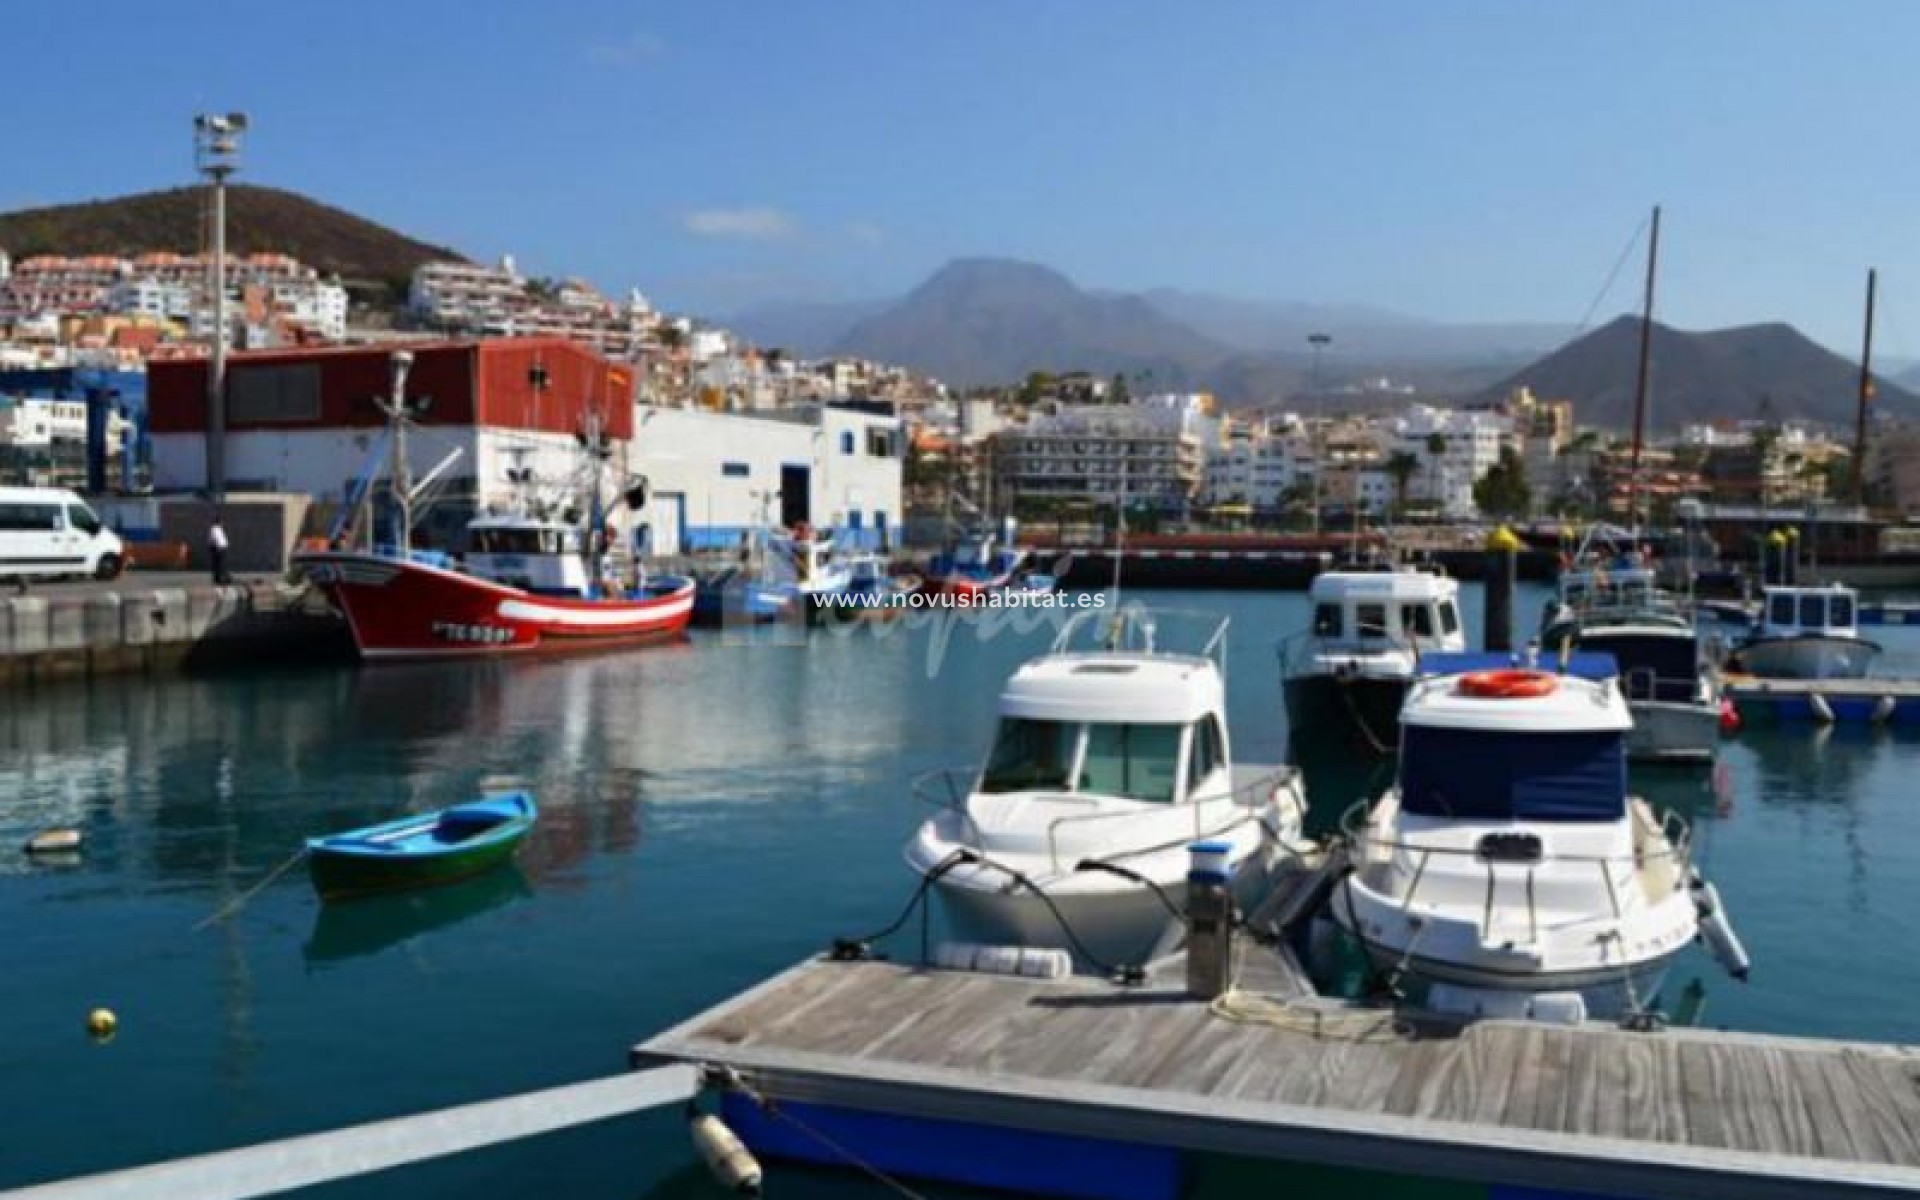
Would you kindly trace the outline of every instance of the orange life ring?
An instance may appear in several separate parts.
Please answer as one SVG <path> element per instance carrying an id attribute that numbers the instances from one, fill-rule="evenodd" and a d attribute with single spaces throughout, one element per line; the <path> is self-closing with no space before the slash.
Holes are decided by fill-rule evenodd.
<path id="1" fill-rule="evenodd" d="M 1546 671 L 1515 669 L 1503 669 L 1471 672 L 1463 676 L 1457 687 L 1461 694 L 1478 697 L 1504 699 L 1541 697 L 1553 693 L 1559 684 L 1555 674 Z"/>

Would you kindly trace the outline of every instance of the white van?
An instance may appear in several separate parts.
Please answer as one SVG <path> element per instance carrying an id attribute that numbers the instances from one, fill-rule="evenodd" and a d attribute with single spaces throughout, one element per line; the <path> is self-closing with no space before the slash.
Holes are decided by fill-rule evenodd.
<path id="1" fill-rule="evenodd" d="M 24 582 L 28 577 L 90 576 L 107 580 L 119 574 L 125 562 L 122 540 L 101 521 L 77 494 L 67 489 L 0 487 L 0 577 Z"/>

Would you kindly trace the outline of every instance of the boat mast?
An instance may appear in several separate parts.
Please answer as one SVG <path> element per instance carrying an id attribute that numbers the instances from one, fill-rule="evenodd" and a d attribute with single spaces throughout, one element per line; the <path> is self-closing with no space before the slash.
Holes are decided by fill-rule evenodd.
<path id="1" fill-rule="evenodd" d="M 1854 453 L 1853 488 L 1855 506 L 1864 506 L 1866 501 L 1866 459 L 1869 410 L 1875 390 L 1871 367 L 1877 276 L 1877 269 L 1868 269 L 1863 346 L 1858 383 L 1856 429 Z"/>
<path id="2" fill-rule="evenodd" d="M 406 350 L 398 350 L 389 355 L 390 397 L 385 409 L 390 421 L 389 458 L 389 480 L 397 516 L 396 552 L 404 558 L 408 555 L 412 522 L 411 507 L 411 485 L 408 475 L 406 428 L 405 384 L 414 356 Z"/>
<path id="3" fill-rule="evenodd" d="M 1644 440 L 1645 416 L 1649 387 L 1651 340 L 1661 214 L 1661 207 L 1656 205 L 1652 211 L 1639 348 L 1630 460 L 1629 523 L 1636 541 L 1640 531 L 1641 466 Z"/>

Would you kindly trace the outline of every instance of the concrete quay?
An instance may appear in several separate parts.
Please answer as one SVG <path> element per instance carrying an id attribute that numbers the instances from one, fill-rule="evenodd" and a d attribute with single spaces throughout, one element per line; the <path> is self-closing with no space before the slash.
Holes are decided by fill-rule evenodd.
<path id="1" fill-rule="evenodd" d="M 0 590 L 0 687 L 21 687 L 60 680 L 129 674 L 220 669 L 226 666 L 351 660 L 351 644 L 343 624 L 315 594 L 285 588 L 277 577 L 254 577 L 215 586 L 204 573 L 137 573 L 111 581 L 38 585 L 21 594 Z"/>

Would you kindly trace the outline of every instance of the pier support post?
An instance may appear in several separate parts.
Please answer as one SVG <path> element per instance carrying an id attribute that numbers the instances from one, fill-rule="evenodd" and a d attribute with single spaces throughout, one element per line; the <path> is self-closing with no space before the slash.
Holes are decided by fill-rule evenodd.
<path id="1" fill-rule="evenodd" d="M 1487 562 L 1483 619 L 1483 649 L 1489 652 L 1510 652 L 1513 647 L 1513 601 L 1517 576 L 1517 557 L 1522 542 L 1509 528 L 1502 526 L 1489 535 L 1485 543 Z"/>

